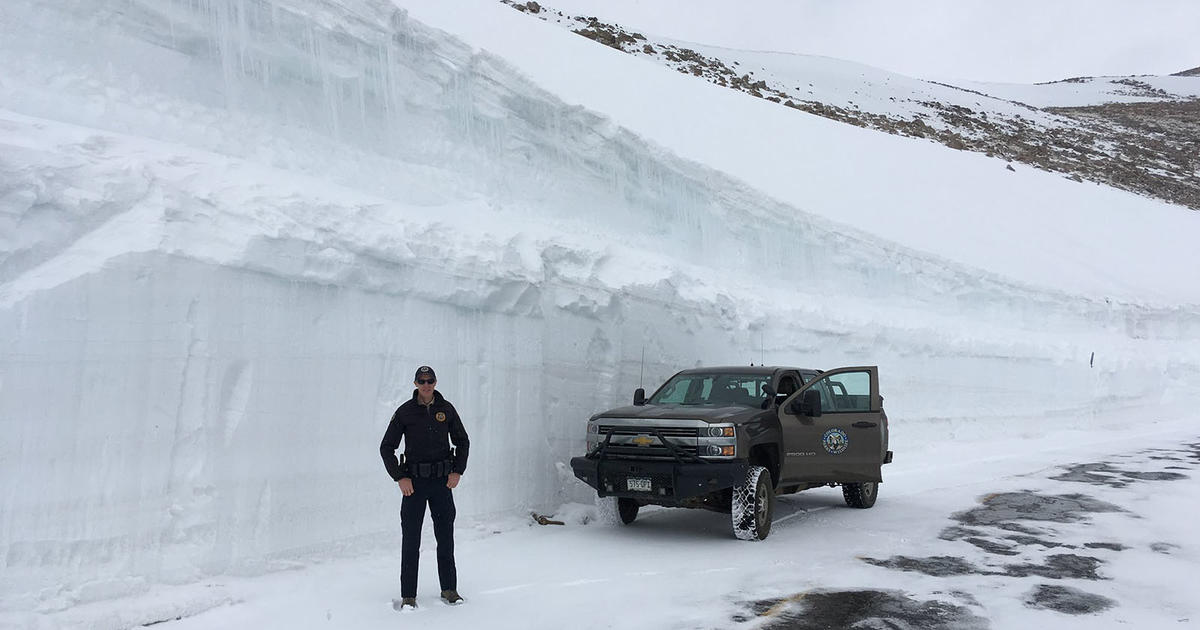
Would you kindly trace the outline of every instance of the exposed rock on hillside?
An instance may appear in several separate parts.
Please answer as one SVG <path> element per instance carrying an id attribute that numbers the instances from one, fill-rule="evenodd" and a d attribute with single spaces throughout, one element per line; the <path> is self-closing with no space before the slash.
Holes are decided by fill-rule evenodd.
<path id="1" fill-rule="evenodd" d="M 979 95 L 978 108 L 921 98 L 898 92 L 889 99 L 906 107 L 872 111 L 854 102 L 833 104 L 811 97 L 813 90 L 765 76 L 722 59 L 601 22 L 594 17 L 570 16 L 533 2 L 500 1 L 623 52 L 653 59 L 684 73 L 798 110 L 861 127 L 938 142 L 953 149 L 973 151 L 1059 173 L 1077 181 L 1090 180 L 1200 210 L 1200 100 L 1176 96 L 1137 77 L 1107 79 L 1104 87 L 1115 97 L 1146 102 L 1111 103 L 1081 107 L 1035 107 L 952 85 L 927 82 L 958 94 Z M 1043 85 L 1092 83 L 1098 80 L 1088 77 L 1077 77 Z M 1173 76 L 1200 76 L 1200 67 Z M 885 98 L 887 86 L 871 86 Z M 1004 104 L 1003 110 L 986 107 L 990 104 Z"/>

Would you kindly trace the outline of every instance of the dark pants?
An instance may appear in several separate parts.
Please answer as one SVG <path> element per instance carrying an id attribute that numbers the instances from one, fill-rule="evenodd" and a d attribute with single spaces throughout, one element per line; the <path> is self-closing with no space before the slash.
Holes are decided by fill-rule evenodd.
<path id="1" fill-rule="evenodd" d="M 412 479 L 414 491 L 412 495 L 403 497 L 401 509 L 402 543 L 401 572 L 401 597 L 416 597 L 422 527 L 427 503 L 431 514 L 437 546 L 438 571 L 441 590 L 457 590 L 457 581 L 454 557 L 453 524 L 456 513 L 451 489 L 446 486 L 447 477 Z"/>

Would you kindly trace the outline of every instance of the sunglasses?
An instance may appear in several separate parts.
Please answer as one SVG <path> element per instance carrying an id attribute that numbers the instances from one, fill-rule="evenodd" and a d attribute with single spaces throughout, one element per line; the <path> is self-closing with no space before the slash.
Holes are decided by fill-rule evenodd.
<path id="1" fill-rule="evenodd" d="M 417 383 L 422 385 L 435 384 L 437 380 L 433 379 L 417 379 Z"/>

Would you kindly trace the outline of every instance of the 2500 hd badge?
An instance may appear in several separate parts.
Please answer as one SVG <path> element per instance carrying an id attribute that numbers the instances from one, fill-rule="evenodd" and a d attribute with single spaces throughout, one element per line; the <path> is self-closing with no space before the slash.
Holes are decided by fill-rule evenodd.
<path id="1" fill-rule="evenodd" d="M 848 506 L 867 509 L 875 505 L 883 465 L 893 460 L 888 445 L 888 421 L 882 405 L 876 366 L 848 367 L 826 371 L 791 367 L 754 366 L 697 368 L 676 373 L 647 398 L 643 389 L 635 390 L 633 405 L 597 413 L 587 423 L 587 454 L 570 460 L 575 476 L 595 489 L 602 517 L 614 523 L 632 524 L 642 505 L 700 508 L 729 513 L 734 535 L 745 540 L 763 540 L 769 535 L 776 496 L 822 486 L 840 486 Z"/>

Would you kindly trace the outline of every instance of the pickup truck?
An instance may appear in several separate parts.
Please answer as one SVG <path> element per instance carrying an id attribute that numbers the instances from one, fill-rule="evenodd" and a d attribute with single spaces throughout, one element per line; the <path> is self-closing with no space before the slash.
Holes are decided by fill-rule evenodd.
<path id="1" fill-rule="evenodd" d="M 875 505 L 883 465 L 892 461 L 887 417 L 883 409 L 876 366 L 850 367 L 827 370 L 769 366 L 691 368 L 678 372 L 647 398 L 642 388 L 635 390 L 633 404 L 595 414 L 587 421 L 587 453 L 570 461 L 575 476 L 596 490 L 602 519 L 617 523 L 632 524 L 641 506 L 654 505 L 708 509 L 731 514 L 734 536 L 746 540 L 764 540 L 770 532 L 776 496 L 822 486 L 840 486 L 848 506 L 867 509 Z"/>

